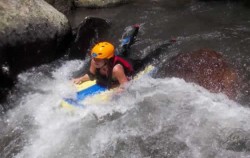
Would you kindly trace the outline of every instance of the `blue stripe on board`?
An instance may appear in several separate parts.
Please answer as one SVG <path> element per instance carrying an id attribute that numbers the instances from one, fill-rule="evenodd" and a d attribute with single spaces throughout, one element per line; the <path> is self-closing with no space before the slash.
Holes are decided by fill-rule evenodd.
<path id="1" fill-rule="evenodd" d="M 83 108 L 84 106 L 85 105 L 78 103 L 83 100 L 87 97 L 93 95 L 104 91 L 108 89 L 107 88 L 99 85 L 97 84 L 94 85 L 89 87 L 81 91 L 77 92 L 77 97 L 76 99 L 66 98 L 64 100 L 71 105 L 74 106 Z"/>
<path id="2" fill-rule="evenodd" d="M 107 88 L 99 85 L 97 84 L 94 85 L 85 89 L 81 91 L 77 92 L 77 97 L 76 101 L 80 101 L 83 100 L 88 96 L 90 96 L 104 91 L 108 89 Z"/>

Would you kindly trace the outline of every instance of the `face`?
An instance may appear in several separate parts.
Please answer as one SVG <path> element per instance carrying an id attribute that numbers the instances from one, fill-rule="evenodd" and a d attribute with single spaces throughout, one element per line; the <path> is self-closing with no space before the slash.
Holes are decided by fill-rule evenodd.
<path id="1" fill-rule="evenodd" d="M 94 58 L 93 57 L 94 65 L 96 68 L 100 68 L 104 66 L 106 64 L 104 59 L 100 59 Z"/>

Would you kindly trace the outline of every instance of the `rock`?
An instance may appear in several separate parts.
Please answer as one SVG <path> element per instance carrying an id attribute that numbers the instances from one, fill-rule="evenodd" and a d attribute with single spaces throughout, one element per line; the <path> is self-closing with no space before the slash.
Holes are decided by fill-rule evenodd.
<path id="1" fill-rule="evenodd" d="M 74 0 L 76 7 L 94 7 L 92 8 L 99 7 L 107 7 L 112 6 L 123 3 L 126 3 L 132 0 Z"/>
<path id="2" fill-rule="evenodd" d="M 104 19 L 99 18 L 95 17 L 86 17 L 85 20 L 80 23 L 76 30 L 75 37 L 75 38 L 71 46 L 70 51 L 69 57 L 73 59 L 76 58 L 80 58 L 84 59 L 87 53 L 89 48 L 98 40 L 100 40 L 101 36 L 105 33 L 110 26 L 109 22 Z"/>
<path id="3" fill-rule="evenodd" d="M 33 42 L 38 39 L 41 40 L 48 39 L 52 39 L 56 37 L 61 36 L 68 33 L 70 28 L 67 18 L 64 15 L 57 11 L 51 6 L 42 0 L 26 0 L 22 1 L 8 1 L 4 3 L 0 2 L 1 11 L 0 12 L 1 21 L 0 22 L 0 35 L 1 41 L 0 46 L 8 44 L 13 46 L 18 43 Z M 16 7 L 20 7 L 17 11 Z"/>
<path id="4" fill-rule="evenodd" d="M 59 11 L 65 14 L 70 13 L 70 12 L 74 7 L 74 0 L 44 0 L 47 2 L 57 9 Z"/>
<path id="5" fill-rule="evenodd" d="M 248 0 L 230 0 L 233 1 L 243 3 L 244 6 L 249 7 L 250 7 L 250 1 Z M 198 0 L 201 1 L 210 2 L 214 2 L 214 0 Z M 219 1 L 225 1 L 227 5 L 228 1 L 229 0 L 216 0 Z"/>
<path id="6" fill-rule="evenodd" d="M 250 1 L 248 0 L 243 0 L 244 5 L 248 7 L 250 7 Z"/>
<path id="7" fill-rule="evenodd" d="M 86 56 L 89 52 L 89 48 L 90 48 L 96 43 L 99 41 L 102 41 L 102 36 L 104 36 L 110 26 L 109 22 L 104 19 L 99 18 L 95 17 L 86 17 L 84 21 L 81 22 L 74 32 L 75 37 L 70 47 L 69 51 L 69 55 L 68 55 L 70 59 L 85 59 Z M 78 71 L 73 73 L 74 78 L 79 77 L 86 73 L 88 66 L 84 66 Z M 103 37 L 103 41 L 104 40 L 108 39 Z"/>
<path id="8" fill-rule="evenodd" d="M 165 7 L 165 6 L 168 7 L 172 7 L 174 8 L 179 7 L 183 7 L 187 5 L 191 5 L 189 4 L 192 3 L 192 0 L 177 0 L 173 1 L 159 0 L 150 0 L 154 3 L 157 3 L 162 6 Z"/>
<path id="9" fill-rule="evenodd" d="M 3 80 L 8 84 L 4 85 L 0 85 L 0 89 L 1 91 L 7 87 L 10 87 L 15 79 L 17 74 L 24 70 L 34 66 L 49 62 L 54 60 L 63 54 L 69 42 L 71 35 L 71 28 L 67 19 L 63 14 L 59 12 L 46 2 L 42 0 L 26 0 L 18 1 L 10 0 L 4 2 L 0 1 L 0 53 L 0 80 Z"/>
<path id="10" fill-rule="evenodd" d="M 164 76 L 171 77 L 175 77 L 182 78 L 188 82 L 193 82 L 198 84 L 211 91 L 217 93 L 221 92 L 225 94 L 231 99 L 235 99 L 238 93 L 240 80 L 239 76 L 236 70 L 231 67 L 222 56 L 222 55 L 212 50 L 208 49 L 202 49 L 189 53 L 182 53 L 175 56 L 170 59 L 168 63 L 163 66 L 157 75 L 162 77 Z"/>

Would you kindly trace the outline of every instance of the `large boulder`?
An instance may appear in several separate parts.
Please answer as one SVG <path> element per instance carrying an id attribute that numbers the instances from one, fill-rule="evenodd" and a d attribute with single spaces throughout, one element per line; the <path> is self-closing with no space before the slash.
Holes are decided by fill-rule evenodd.
<path id="1" fill-rule="evenodd" d="M 71 35 L 71 28 L 67 19 L 63 14 L 59 12 L 46 2 L 42 0 L 29 0 L 15 1 L 0 1 L 0 73 L 0 80 L 5 82 L 0 84 L 0 90 L 2 94 L 6 92 L 6 88 L 10 87 L 15 79 L 17 74 L 26 69 L 43 63 L 49 62 L 55 59 L 63 54 L 69 42 Z"/>
<path id="2" fill-rule="evenodd" d="M 69 50 L 69 57 L 72 59 L 80 59 L 78 58 L 84 59 L 89 51 L 88 50 L 91 46 L 100 40 L 102 40 L 102 36 L 104 36 L 107 31 L 110 27 L 110 23 L 106 20 L 101 18 L 95 17 L 86 17 L 73 32 L 74 32 L 74 39 Z"/>
<path id="3" fill-rule="evenodd" d="M 77 8 L 78 7 L 107 7 L 112 6 L 123 3 L 126 3 L 132 0 L 74 0 L 74 2 Z"/>
<path id="4" fill-rule="evenodd" d="M 237 71 L 231 67 L 229 63 L 223 58 L 221 54 L 212 50 L 208 49 L 202 49 L 189 53 L 181 53 L 171 58 L 161 69 L 157 75 L 162 77 L 164 76 L 171 77 L 175 77 L 182 78 L 188 82 L 193 82 L 198 84 L 211 91 L 216 93 L 221 92 L 225 94 L 232 99 L 236 99 L 237 94 L 238 94 L 240 79 Z"/>
<path id="5" fill-rule="evenodd" d="M 59 11 L 65 14 L 70 13 L 70 12 L 74 7 L 74 0 L 44 0 L 47 2 L 57 9 Z"/>

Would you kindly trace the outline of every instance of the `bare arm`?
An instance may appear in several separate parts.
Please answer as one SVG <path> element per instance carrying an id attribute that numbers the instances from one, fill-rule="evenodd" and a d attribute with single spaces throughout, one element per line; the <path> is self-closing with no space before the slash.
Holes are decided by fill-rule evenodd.
<path id="1" fill-rule="evenodd" d="M 119 64 L 117 64 L 113 69 L 112 75 L 117 79 L 120 85 L 119 88 L 122 89 L 124 88 L 124 86 L 128 81 L 127 76 L 125 74 L 123 66 Z"/>
<path id="2" fill-rule="evenodd" d="M 73 83 L 77 84 L 81 84 L 83 82 L 90 80 L 89 75 L 87 74 L 83 75 L 83 76 L 73 79 Z"/>
<path id="3" fill-rule="evenodd" d="M 90 80 L 90 78 L 88 74 L 86 74 L 82 76 L 77 78 L 73 79 L 73 83 L 78 84 L 79 84 L 86 81 Z M 96 69 L 93 64 L 93 60 L 91 60 L 90 68 L 89 69 L 90 73 L 95 74 Z"/>

